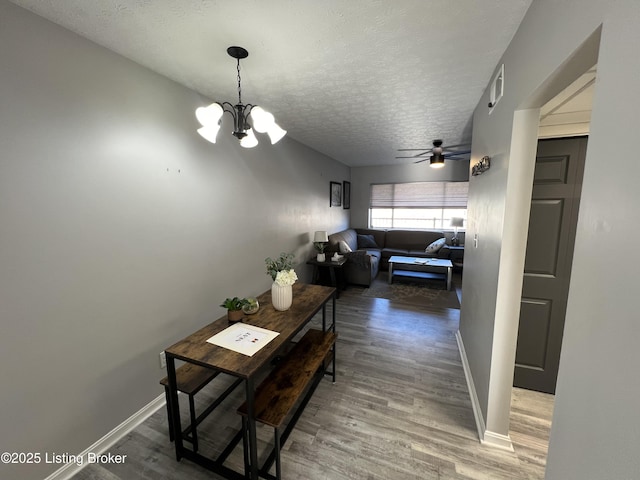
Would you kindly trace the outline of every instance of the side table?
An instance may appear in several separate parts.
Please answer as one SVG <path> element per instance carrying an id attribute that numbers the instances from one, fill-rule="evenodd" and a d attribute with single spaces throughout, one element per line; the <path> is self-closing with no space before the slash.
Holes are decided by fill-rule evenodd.
<path id="1" fill-rule="evenodd" d="M 320 285 L 324 275 L 326 279 L 326 274 L 322 274 L 323 271 L 328 271 L 330 286 L 336 288 L 336 298 L 339 298 L 340 291 L 346 289 L 346 283 L 344 275 L 343 268 L 347 261 L 346 257 L 344 257 L 336 261 L 328 260 L 324 262 L 320 262 L 314 258 L 306 262 L 309 265 L 313 265 L 314 269 L 312 280 L 312 283 Z"/>
<path id="2" fill-rule="evenodd" d="M 464 252 L 464 245 L 462 246 L 447 246 L 450 251 L 449 259 L 450 259 L 455 269 L 461 270 L 463 268 Z"/>

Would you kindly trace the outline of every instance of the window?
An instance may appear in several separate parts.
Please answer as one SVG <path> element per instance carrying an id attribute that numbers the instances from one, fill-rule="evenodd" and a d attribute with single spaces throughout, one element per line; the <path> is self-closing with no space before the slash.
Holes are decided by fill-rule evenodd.
<path id="1" fill-rule="evenodd" d="M 371 191 L 369 215 L 369 228 L 438 229 L 449 229 L 452 216 L 466 218 L 466 211 L 468 192 L 468 182 L 416 182 L 397 184 L 371 184 Z"/>

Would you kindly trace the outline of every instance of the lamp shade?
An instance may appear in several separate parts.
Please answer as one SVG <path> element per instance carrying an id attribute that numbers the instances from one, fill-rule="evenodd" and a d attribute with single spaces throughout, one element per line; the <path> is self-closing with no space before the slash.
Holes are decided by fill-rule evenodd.
<path id="1" fill-rule="evenodd" d="M 460 217 L 452 217 L 451 220 L 451 226 L 454 227 L 462 227 L 463 225 L 464 219 Z"/>
<path id="2" fill-rule="evenodd" d="M 216 142 L 217 134 L 220 128 L 219 125 L 212 124 L 210 125 L 204 126 L 196 131 L 204 138 L 210 142 L 215 144 Z"/>
<path id="3" fill-rule="evenodd" d="M 210 105 L 206 107 L 201 107 L 197 108 L 195 113 L 198 120 L 201 125 L 206 126 L 218 124 L 223 114 L 223 107 L 219 104 L 214 102 Z"/>
<path id="4" fill-rule="evenodd" d="M 316 231 L 314 235 L 314 242 L 328 242 L 328 236 L 326 231 Z"/>
<path id="5" fill-rule="evenodd" d="M 276 143 L 280 140 L 286 135 L 287 131 L 281 128 L 278 124 L 274 122 L 267 132 L 272 144 Z"/>
<path id="6" fill-rule="evenodd" d="M 258 132 L 262 133 L 266 133 L 269 129 L 275 122 L 273 115 L 262 108 L 258 106 L 254 106 L 251 111 L 251 117 L 254 129 Z"/>
<path id="7" fill-rule="evenodd" d="M 253 134 L 253 129 L 249 128 L 246 132 L 246 136 L 243 137 L 240 141 L 240 145 L 245 148 L 252 148 L 258 145 L 258 141 L 254 133 Z"/>
<path id="8" fill-rule="evenodd" d="M 436 152 L 431 156 L 430 161 L 430 167 L 435 168 L 443 168 L 445 165 L 444 160 L 445 162 L 444 156 L 441 154 Z"/>

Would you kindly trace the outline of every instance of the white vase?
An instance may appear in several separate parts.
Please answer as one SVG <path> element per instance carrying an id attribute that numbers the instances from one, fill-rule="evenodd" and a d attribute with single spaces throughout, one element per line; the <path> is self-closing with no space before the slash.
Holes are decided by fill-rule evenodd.
<path id="1" fill-rule="evenodd" d="M 292 285 L 281 286 L 274 282 L 271 288 L 272 299 L 272 303 L 275 309 L 281 311 L 286 311 L 291 307 L 292 303 Z"/>
<path id="2" fill-rule="evenodd" d="M 320 262 L 324 262 L 326 261 L 326 257 L 325 253 L 318 253 L 317 256 L 317 261 Z"/>

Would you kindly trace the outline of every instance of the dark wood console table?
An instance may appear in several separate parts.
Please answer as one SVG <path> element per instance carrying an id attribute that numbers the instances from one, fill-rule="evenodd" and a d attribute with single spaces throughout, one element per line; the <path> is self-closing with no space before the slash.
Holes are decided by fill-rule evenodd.
<path id="1" fill-rule="evenodd" d="M 270 363 L 274 358 L 303 328 L 318 312 L 322 310 L 322 330 L 335 332 L 336 320 L 336 288 L 296 283 L 293 287 L 293 303 L 290 309 L 283 312 L 277 311 L 272 307 L 270 290 L 257 297 L 261 306 L 258 312 L 245 318 L 245 323 L 277 332 L 278 336 L 252 356 L 247 356 L 205 341 L 229 326 L 226 315 L 183 339 L 165 350 L 166 355 L 169 390 L 169 399 L 171 406 L 176 455 L 177 461 L 186 458 L 227 478 L 257 480 L 259 471 L 256 432 L 255 409 L 255 381 L 259 372 Z M 176 359 L 202 366 L 217 372 L 223 372 L 236 377 L 244 382 L 247 412 L 245 436 L 242 431 L 233 439 L 229 447 L 216 459 L 211 459 L 185 447 L 182 432 L 176 383 Z M 224 465 L 225 460 L 243 436 L 247 439 L 244 444 L 245 454 L 245 472 L 238 472 Z M 332 315 L 331 324 L 327 325 L 326 305 L 332 299 Z"/>

